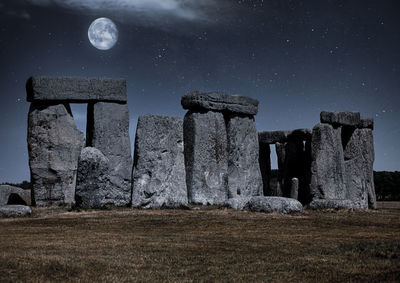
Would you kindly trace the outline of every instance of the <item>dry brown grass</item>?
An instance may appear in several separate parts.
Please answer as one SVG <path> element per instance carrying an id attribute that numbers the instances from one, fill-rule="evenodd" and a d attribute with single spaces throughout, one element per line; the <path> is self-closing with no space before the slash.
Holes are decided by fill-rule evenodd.
<path id="1" fill-rule="evenodd" d="M 17 281 L 178 281 L 182 282 L 215 281 L 315 281 L 400 281 L 400 210 L 385 210 L 365 212 L 326 212 L 320 213 L 309 211 L 295 215 L 287 215 L 239 212 L 226 209 L 214 210 L 160 210 L 148 211 L 125 209 L 101 211 L 68 212 L 64 209 L 35 209 L 33 218 L 0 219 L 0 282 Z"/>

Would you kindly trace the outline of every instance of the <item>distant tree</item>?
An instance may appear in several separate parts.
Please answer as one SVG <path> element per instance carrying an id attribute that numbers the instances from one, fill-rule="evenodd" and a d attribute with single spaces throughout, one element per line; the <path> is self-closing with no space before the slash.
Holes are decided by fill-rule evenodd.
<path id="1" fill-rule="evenodd" d="M 374 171 L 374 178 L 375 188 L 377 200 L 384 201 L 400 201 L 400 172 L 397 171 L 393 172 L 384 171 L 378 172 Z"/>

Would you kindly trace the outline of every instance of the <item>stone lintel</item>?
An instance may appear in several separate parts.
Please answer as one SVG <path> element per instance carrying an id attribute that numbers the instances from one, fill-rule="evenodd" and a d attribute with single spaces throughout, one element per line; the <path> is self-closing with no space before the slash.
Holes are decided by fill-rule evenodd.
<path id="1" fill-rule="evenodd" d="M 32 76 L 34 77 L 29 78 L 26 84 L 27 96 L 27 102 L 42 101 L 59 101 L 75 103 L 100 102 L 98 101 L 108 102 L 127 103 L 126 86 L 126 79 L 96 78 L 70 77 Z"/>
<path id="2" fill-rule="evenodd" d="M 222 112 L 227 112 L 239 114 L 250 115 L 256 115 L 258 111 L 258 100 L 249 97 L 236 95 L 232 95 L 214 92 L 204 93 L 198 91 L 194 91 L 183 96 L 181 100 L 181 103 L 184 109 L 193 110 L 193 111 L 200 110 L 208 110 Z"/>
<path id="3" fill-rule="evenodd" d="M 347 111 L 335 112 L 322 111 L 320 114 L 320 119 L 321 123 L 325 123 L 333 125 L 344 126 L 352 126 L 357 127 L 360 123 L 361 118 L 360 117 L 360 113 L 358 112 Z"/>
<path id="4" fill-rule="evenodd" d="M 305 128 L 303 129 L 288 130 L 282 131 L 267 131 L 259 132 L 259 142 L 262 143 L 267 144 L 284 143 L 290 140 L 297 141 L 303 141 L 310 140 L 312 135 L 312 133 L 311 129 L 307 129 Z"/>

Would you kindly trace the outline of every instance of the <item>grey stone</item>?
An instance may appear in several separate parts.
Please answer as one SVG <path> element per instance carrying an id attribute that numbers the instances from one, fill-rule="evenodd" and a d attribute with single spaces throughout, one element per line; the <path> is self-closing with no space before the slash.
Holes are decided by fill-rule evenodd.
<path id="1" fill-rule="evenodd" d="M 346 199 L 345 170 L 343 150 L 341 139 L 341 128 L 335 129 L 330 124 L 317 124 L 313 129 L 311 156 L 311 179 L 310 192 L 313 199 Z"/>
<path id="2" fill-rule="evenodd" d="M 26 85 L 28 102 L 41 101 L 50 102 L 48 101 L 69 102 L 79 102 L 77 103 L 96 101 L 121 102 L 127 103 L 126 88 L 126 80 L 122 79 L 96 78 L 64 77 L 34 76 L 29 78 Z"/>
<path id="3" fill-rule="evenodd" d="M 332 112 L 322 111 L 320 114 L 320 119 L 321 123 L 327 123 L 333 125 L 355 126 L 355 127 L 359 125 L 360 123 L 360 113 L 358 112 L 345 111 L 339 112 Z"/>
<path id="4" fill-rule="evenodd" d="M 32 103 L 29 111 L 28 120 L 28 139 L 29 163 L 31 175 L 32 191 L 34 204 L 41 206 L 48 205 L 73 204 L 74 200 L 78 159 L 84 143 L 83 133 L 78 130 L 70 113 L 69 105 L 65 105 L 61 104 L 51 105 L 36 103 Z"/>
<path id="5" fill-rule="evenodd" d="M 259 162 L 259 147 L 257 130 L 253 118 L 236 116 L 231 116 L 227 124 L 228 154 L 228 197 L 231 198 L 239 196 L 258 196 L 263 195 L 263 186 Z"/>
<path id="6" fill-rule="evenodd" d="M 269 196 L 274 194 L 272 191 L 270 184 L 271 176 L 271 160 L 270 156 L 271 152 L 270 145 L 265 143 L 260 142 L 259 145 L 259 157 L 260 169 L 262 177 L 263 183 L 263 195 L 265 196 Z"/>
<path id="7" fill-rule="evenodd" d="M 341 209 L 353 211 L 354 209 L 354 205 L 352 201 L 347 199 L 314 199 L 309 205 L 310 208 L 316 210 L 334 209 L 337 210 Z"/>
<path id="8" fill-rule="evenodd" d="M 184 109 L 195 111 L 202 111 L 207 110 L 226 112 L 241 114 L 252 115 L 257 115 L 259 101 L 245 96 L 231 95 L 220 93 L 212 92 L 204 93 L 197 91 L 182 96 L 181 103 Z"/>
<path id="9" fill-rule="evenodd" d="M 368 128 L 373 130 L 374 128 L 374 119 L 371 117 L 361 117 L 360 122 L 358 126 L 360 128 Z"/>
<path id="10" fill-rule="evenodd" d="M 374 151 L 372 130 L 365 128 L 363 129 L 355 129 L 346 145 L 344 152 L 345 168 L 346 178 L 347 198 L 353 201 L 356 209 L 366 209 L 370 206 L 372 208 L 376 208 L 376 201 L 373 177 L 373 173 Z"/>
<path id="11" fill-rule="evenodd" d="M 125 200 L 119 198 L 115 205 L 129 205 L 131 197 L 131 179 L 132 167 L 131 146 L 129 134 L 129 112 L 127 104 L 122 104 L 105 102 L 89 103 L 87 113 L 88 117 L 87 132 L 87 141 L 86 145 L 89 147 L 94 147 L 98 149 L 106 156 L 109 161 L 109 166 L 111 170 L 110 175 L 110 180 L 113 184 L 114 190 L 119 190 L 118 196 Z"/>
<path id="12" fill-rule="evenodd" d="M 290 198 L 297 199 L 298 199 L 299 183 L 299 179 L 297 178 L 292 178 L 291 183 L 291 185 Z"/>
<path id="13" fill-rule="evenodd" d="M 31 190 L 25 190 L 21 188 L 9 185 L 0 185 L 0 206 L 10 204 L 31 205 Z"/>
<path id="14" fill-rule="evenodd" d="M 272 144 L 279 143 L 284 143 L 288 141 L 300 141 L 311 140 L 312 133 L 311 129 L 304 128 L 302 129 L 289 130 L 277 131 L 267 131 L 259 132 L 259 139 L 260 143 Z"/>
<path id="15" fill-rule="evenodd" d="M 227 184 L 228 163 L 227 148 L 227 135 L 225 123 L 222 113 L 209 111 L 204 113 L 193 112 L 189 111 L 185 116 L 184 121 L 184 144 L 186 175 L 186 181 L 187 185 L 189 202 L 193 203 L 202 204 L 221 205 L 225 203 L 228 197 Z"/>
<path id="16" fill-rule="evenodd" d="M 0 217 L 14 217 L 29 216 L 32 214 L 32 210 L 31 207 L 23 205 L 3 205 L 1 206 L 0 207 Z"/>
<path id="17" fill-rule="evenodd" d="M 186 206 L 188 203 L 184 157 L 183 132 L 183 121 L 179 118 L 165 116 L 145 115 L 139 117 L 136 131 L 135 150 L 135 156 L 133 174 L 133 188 L 132 203 L 133 207 L 146 208 L 175 207 Z"/>
<path id="18" fill-rule="evenodd" d="M 87 147 L 82 150 L 79 160 L 77 177 L 76 196 L 76 206 L 84 208 L 102 208 L 110 206 L 122 206 L 126 204 L 126 198 L 124 194 L 120 192 L 119 188 L 113 185 L 110 174 L 111 172 L 109 159 L 103 155 L 101 151 L 92 147 Z"/>
<path id="19" fill-rule="evenodd" d="M 301 203 L 295 199 L 279 197 L 271 197 L 257 196 L 255 197 L 242 198 L 238 198 L 234 200 L 229 199 L 228 204 L 231 208 L 241 210 L 245 210 L 257 212 L 277 212 L 286 213 L 299 212 L 303 211 L 303 207 Z"/>

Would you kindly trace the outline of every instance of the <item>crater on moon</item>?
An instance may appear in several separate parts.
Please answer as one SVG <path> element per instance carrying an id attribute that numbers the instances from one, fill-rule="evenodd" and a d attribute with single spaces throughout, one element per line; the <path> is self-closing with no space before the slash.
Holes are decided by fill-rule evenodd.
<path id="1" fill-rule="evenodd" d="M 103 17 L 99 18 L 92 22 L 88 30 L 88 38 L 92 45 L 98 49 L 103 50 L 107 50 L 113 47 L 116 43 L 118 39 L 118 30 L 114 22 L 107 18 Z"/>

